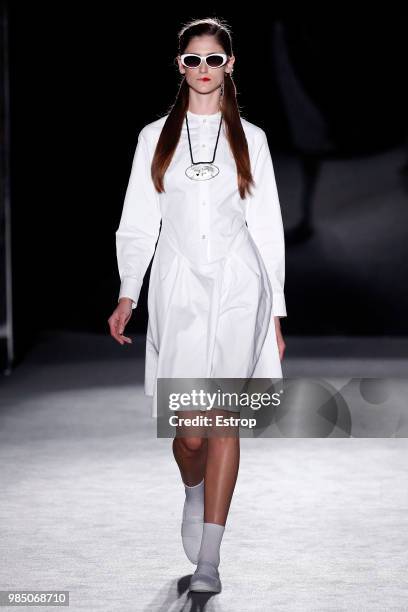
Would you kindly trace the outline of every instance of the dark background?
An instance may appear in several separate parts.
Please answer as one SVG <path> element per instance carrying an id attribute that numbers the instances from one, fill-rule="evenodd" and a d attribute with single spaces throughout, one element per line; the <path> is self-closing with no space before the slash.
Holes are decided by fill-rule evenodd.
<path id="1" fill-rule="evenodd" d="M 368 13 L 358 17 L 332 10 L 326 15 L 290 14 L 267 10 L 249 12 L 214 9 L 192 13 L 154 7 L 142 13 L 134 5 L 91 6 L 56 3 L 48 5 L 9 6 L 11 90 L 13 277 L 16 340 L 19 353 L 35 340 L 38 330 L 55 328 L 108 332 L 107 320 L 116 305 L 119 286 L 115 250 L 115 239 L 138 132 L 146 124 L 168 112 L 178 90 L 180 75 L 173 61 L 177 51 L 177 30 L 192 17 L 219 16 L 231 25 L 236 61 L 234 75 L 242 116 L 266 130 L 274 162 L 284 218 L 289 215 L 292 204 L 286 190 L 280 162 L 300 154 L 295 150 L 271 65 L 270 27 L 277 19 L 286 25 L 291 58 L 307 92 L 324 113 L 335 148 L 333 155 L 346 160 L 368 156 L 406 144 L 407 119 L 406 64 L 406 17 L 400 14 Z M 314 275 L 312 291 L 304 276 L 304 254 L 288 243 L 285 291 L 289 316 L 281 321 L 287 334 L 407 334 L 406 316 L 408 301 L 406 288 L 407 242 L 399 237 L 384 250 L 384 268 L 368 295 L 353 283 L 353 269 L 344 269 L 338 279 L 335 274 Z M 146 276 L 139 306 L 129 325 L 128 331 L 146 331 Z M 387 278 L 386 299 L 376 309 L 376 292 Z M 395 251 L 395 261 L 389 258 L 390 249 Z M 340 281 L 341 291 L 332 296 Z"/>

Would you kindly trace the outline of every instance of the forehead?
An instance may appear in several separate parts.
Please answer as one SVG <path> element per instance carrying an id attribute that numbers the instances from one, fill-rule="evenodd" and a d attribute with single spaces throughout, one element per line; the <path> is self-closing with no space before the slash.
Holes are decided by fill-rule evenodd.
<path id="1" fill-rule="evenodd" d="M 209 54 L 215 52 L 224 52 L 223 47 L 219 44 L 214 36 L 208 35 L 194 36 L 190 41 L 184 52 L 185 53 L 195 53 L 204 55 Z"/>

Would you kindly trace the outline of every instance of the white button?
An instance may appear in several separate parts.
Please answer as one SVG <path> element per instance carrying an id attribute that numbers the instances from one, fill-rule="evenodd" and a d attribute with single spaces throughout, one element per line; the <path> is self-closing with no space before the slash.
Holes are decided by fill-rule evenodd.
<path id="1" fill-rule="evenodd" d="M 200 237 L 203 239 L 207 238 L 206 237 L 206 235 L 204 234 Z"/>
<path id="2" fill-rule="evenodd" d="M 203 119 L 203 123 L 206 123 L 206 119 Z"/>
<path id="3" fill-rule="evenodd" d="M 202 143 L 202 147 L 205 147 L 207 145 L 203 144 Z"/>
<path id="4" fill-rule="evenodd" d="M 206 204 L 205 200 L 204 202 L 203 200 L 202 205 L 205 206 Z"/>

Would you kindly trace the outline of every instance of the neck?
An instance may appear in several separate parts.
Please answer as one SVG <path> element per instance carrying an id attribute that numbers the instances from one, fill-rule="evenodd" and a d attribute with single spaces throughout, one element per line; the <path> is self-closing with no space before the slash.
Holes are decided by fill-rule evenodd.
<path id="1" fill-rule="evenodd" d="M 220 97 L 219 88 L 212 93 L 207 95 L 199 94 L 190 88 L 188 110 L 192 113 L 203 115 L 209 115 L 214 114 L 220 111 Z"/>

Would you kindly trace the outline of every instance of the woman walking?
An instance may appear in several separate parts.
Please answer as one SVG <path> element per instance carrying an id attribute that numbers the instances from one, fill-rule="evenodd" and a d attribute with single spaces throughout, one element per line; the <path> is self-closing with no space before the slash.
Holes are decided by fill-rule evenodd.
<path id="1" fill-rule="evenodd" d="M 152 397 L 152 416 L 157 417 L 157 378 L 282 378 L 281 362 L 285 348 L 278 318 L 286 316 L 284 291 L 285 261 L 283 225 L 273 166 L 265 131 L 240 116 L 232 74 L 235 60 L 229 29 L 225 22 L 213 18 L 192 21 L 180 30 L 177 64 L 182 80 L 177 97 L 168 114 L 144 126 L 139 135 L 119 226 L 116 232 L 117 257 L 121 283 L 117 307 L 109 319 L 110 333 L 121 344 L 132 342 L 123 332 L 138 301 L 144 275 L 153 256 L 148 293 L 149 318 L 146 338 L 145 393 Z M 221 592 L 219 569 L 221 543 L 239 468 L 239 435 L 215 435 L 203 429 L 191 435 L 179 427 L 172 446 L 185 490 L 181 535 L 186 555 L 197 567 L 191 579 L 190 591 Z M 218 407 L 213 413 L 228 415 L 227 409 Z"/>

